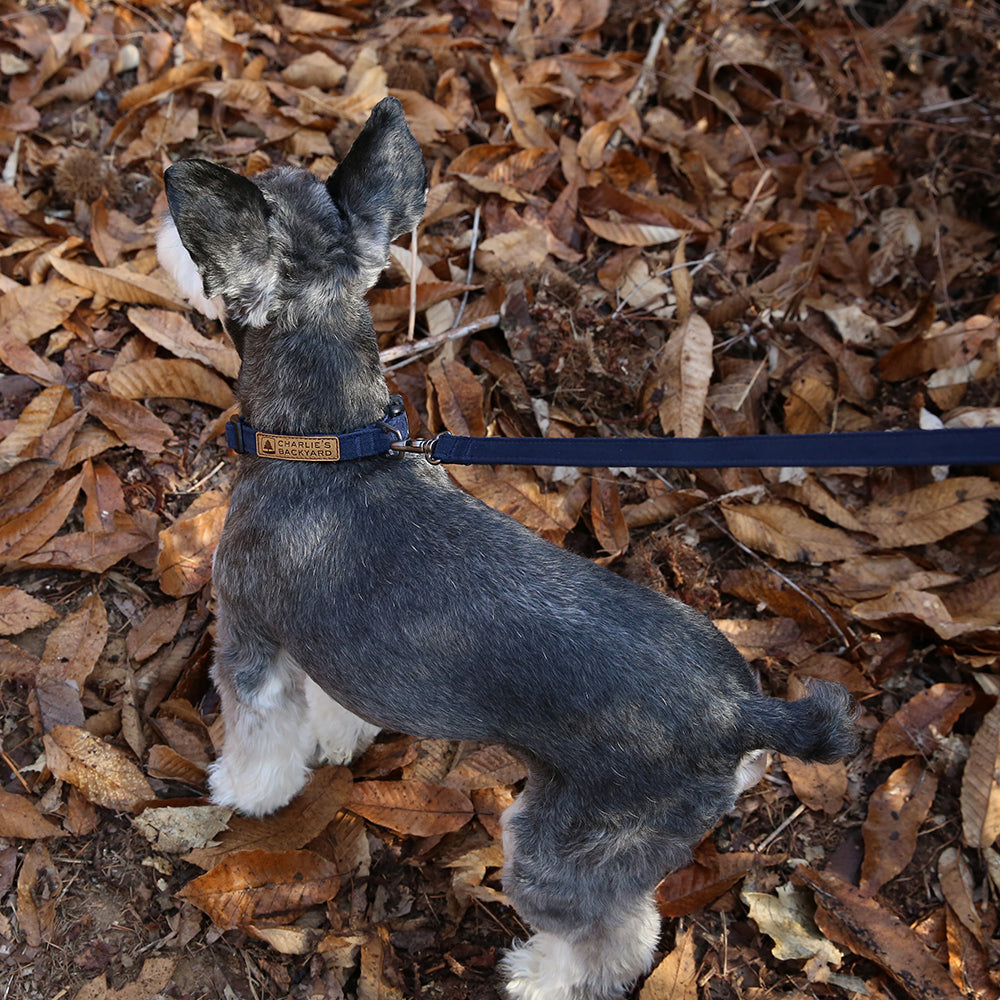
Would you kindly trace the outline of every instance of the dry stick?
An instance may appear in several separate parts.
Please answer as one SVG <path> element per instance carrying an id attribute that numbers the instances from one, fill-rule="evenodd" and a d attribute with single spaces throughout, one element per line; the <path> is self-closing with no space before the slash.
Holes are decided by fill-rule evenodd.
<path id="1" fill-rule="evenodd" d="M 792 814 L 777 828 L 758 846 L 753 849 L 757 853 L 761 853 L 775 841 L 804 811 L 806 807 L 804 804 L 800 804 Z"/>
<path id="2" fill-rule="evenodd" d="M 415 333 L 416 310 L 417 300 L 417 273 L 419 265 L 419 260 L 417 254 L 417 223 L 415 223 L 411 234 L 411 252 L 410 297 L 407 340 L 413 342 Z"/>
<path id="3" fill-rule="evenodd" d="M 381 351 L 380 359 L 385 370 L 389 370 L 408 364 L 413 357 L 431 350 L 450 340 L 455 339 L 497 326 L 500 321 L 500 313 L 494 313 L 469 322 L 461 327 L 455 327 L 450 330 L 415 341 L 392 346 Z"/>
<path id="4" fill-rule="evenodd" d="M 478 232 L 480 221 L 481 205 L 476 204 L 474 214 L 469 253 L 469 259 L 466 277 L 466 285 L 471 285 L 474 271 L 474 259 L 478 241 Z M 463 295 L 458 312 L 453 323 L 454 329 L 459 326 L 467 304 L 469 295 L 468 287 Z"/>

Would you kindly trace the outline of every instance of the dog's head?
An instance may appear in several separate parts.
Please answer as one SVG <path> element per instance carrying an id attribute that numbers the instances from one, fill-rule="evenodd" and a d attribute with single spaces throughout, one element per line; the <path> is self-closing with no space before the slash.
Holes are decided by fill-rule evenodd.
<path id="1" fill-rule="evenodd" d="M 246 332 L 277 324 L 291 328 L 346 297 L 361 298 L 387 263 L 390 240 L 414 227 L 425 210 L 426 172 L 420 148 L 407 127 L 399 101 L 388 96 L 374 108 L 360 136 L 325 185 L 305 170 L 278 168 L 249 179 L 199 158 L 177 162 L 163 173 L 170 214 L 164 221 L 157 243 L 160 260 L 195 306 L 213 318 L 222 312 L 241 354 Z"/>

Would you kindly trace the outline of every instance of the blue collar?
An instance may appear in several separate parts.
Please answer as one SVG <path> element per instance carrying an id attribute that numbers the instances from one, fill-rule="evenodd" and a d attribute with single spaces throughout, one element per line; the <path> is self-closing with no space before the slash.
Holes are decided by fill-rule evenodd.
<path id="1" fill-rule="evenodd" d="M 346 461 L 379 455 L 396 454 L 390 450 L 394 442 L 408 440 L 408 425 L 402 398 L 394 395 L 386 409 L 385 418 L 371 425 L 341 435 L 284 435 L 255 430 L 240 417 L 225 424 L 227 445 L 238 453 L 267 458 L 295 461 L 330 462 Z"/>

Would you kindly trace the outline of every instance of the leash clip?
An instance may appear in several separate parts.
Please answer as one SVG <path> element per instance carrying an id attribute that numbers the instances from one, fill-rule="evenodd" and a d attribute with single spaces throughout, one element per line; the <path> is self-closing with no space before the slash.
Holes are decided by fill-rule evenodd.
<path id="1" fill-rule="evenodd" d="M 390 451 L 397 453 L 414 453 L 423 455 L 430 464 L 441 464 L 441 460 L 434 457 L 434 449 L 445 432 L 441 432 L 430 439 L 414 438 L 401 439 L 390 443 Z"/>

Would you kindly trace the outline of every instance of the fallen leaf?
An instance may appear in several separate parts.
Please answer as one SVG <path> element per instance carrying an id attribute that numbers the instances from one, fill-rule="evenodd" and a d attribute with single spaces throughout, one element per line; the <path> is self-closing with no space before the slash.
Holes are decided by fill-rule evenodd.
<path id="1" fill-rule="evenodd" d="M 155 849 L 167 853 L 181 853 L 210 846 L 219 833 L 224 830 L 233 814 L 231 809 L 213 805 L 185 805 L 187 806 L 146 808 L 137 816 L 132 819 L 133 826 L 141 832 Z"/>
<path id="2" fill-rule="evenodd" d="M 942 738 L 950 733 L 957 720 L 974 701 L 974 693 L 968 685 L 939 683 L 916 694 L 879 728 L 873 747 L 873 760 L 877 762 L 897 756 L 931 755 L 938 746 Z"/>
<path id="3" fill-rule="evenodd" d="M 110 268 L 97 268 L 50 254 L 50 262 L 53 268 L 73 284 L 104 296 L 110 300 L 123 303 L 135 303 L 184 310 L 188 308 L 186 304 L 173 296 L 169 288 L 154 278 L 122 267 Z"/>
<path id="4" fill-rule="evenodd" d="M 44 736 L 47 765 L 56 777 L 78 788 L 93 803 L 116 811 L 133 812 L 144 802 L 155 799 L 155 793 L 137 766 L 121 751 L 86 731 L 75 726 L 57 725 Z"/>
<path id="5" fill-rule="evenodd" d="M 58 616 L 56 611 L 49 605 L 14 587 L 0 586 L 0 635 L 15 635 L 42 624 Z"/>
<path id="6" fill-rule="evenodd" d="M 24 795 L 0 790 L 0 836 L 13 838 L 34 839 L 63 836 L 63 830 L 43 817 L 33 803 Z"/>
<path id="7" fill-rule="evenodd" d="M 117 989 L 108 988 L 106 978 L 104 974 L 87 984 L 75 995 L 74 1000 L 145 1000 L 160 995 L 173 980 L 177 963 L 177 959 L 161 957 L 146 959 L 143 964 L 142 970 L 137 980 L 126 984 Z"/>
<path id="8" fill-rule="evenodd" d="M 794 507 L 775 503 L 747 504 L 724 503 L 720 505 L 728 527 L 735 537 L 749 547 L 789 562 L 822 563 L 839 561 L 867 550 L 865 544 L 842 530 L 813 521 Z"/>
<path id="9" fill-rule="evenodd" d="M 90 381 L 105 388 L 114 395 L 127 399 L 140 399 L 154 397 L 172 397 L 198 401 L 225 410 L 234 404 L 235 399 L 227 383 L 196 361 L 173 359 L 145 359 L 131 362 L 109 371 L 96 373 Z"/>
<path id="10" fill-rule="evenodd" d="M 163 450 L 165 442 L 174 436 L 174 429 L 153 414 L 143 405 L 106 392 L 94 391 L 87 395 L 86 410 L 109 429 L 123 443 L 149 453 L 158 454 Z"/>
<path id="11" fill-rule="evenodd" d="M 796 797 L 810 809 L 831 815 L 843 809 L 848 789 L 848 776 L 845 764 L 841 760 L 831 764 L 808 763 L 794 758 L 782 756 L 782 767 L 791 784 Z"/>
<path id="12" fill-rule="evenodd" d="M 853 952 L 877 963 L 915 1000 L 954 1000 L 955 988 L 944 968 L 928 952 L 915 932 L 873 900 L 864 897 L 859 890 L 833 877 L 801 865 L 793 875 L 793 882 L 811 889 L 815 893 L 817 903 L 816 922 L 827 937 Z"/>
<path id="13" fill-rule="evenodd" d="M 126 652 L 133 661 L 137 663 L 147 659 L 161 647 L 175 637 L 183 621 L 188 605 L 188 599 L 182 599 L 151 609 L 138 624 L 133 626 L 126 637 Z"/>
<path id="14" fill-rule="evenodd" d="M 865 846 L 865 853 L 861 871 L 860 892 L 865 896 L 872 896 L 887 882 L 903 871 L 914 855 L 919 831 L 932 806 L 938 783 L 936 775 L 925 769 L 922 761 L 914 759 L 908 761 L 892 773 L 882 785 L 873 792 L 869 800 L 867 816 L 862 828 Z"/>
<path id="15" fill-rule="evenodd" d="M 80 303 L 92 295 L 90 291 L 59 280 L 36 285 L 19 285 L 7 291 L 0 299 L 0 323 L 11 336 L 27 344 L 64 323 Z"/>
<path id="16" fill-rule="evenodd" d="M 596 470 L 591 480 L 591 515 L 594 534 L 603 550 L 613 559 L 623 555 L 629 546 L 629 530 L 622 511 L 618 487 L 613 477 L 605 470 Z"/>
<path id="17" fill-rule="evenodd" d="M 472 372 L 461 362 L 437 358 L 427 367 L 427 377 L 434 391 L 437 407 L 445 428 L 453 434 L 468 436 L 485 436 L 486 428 L 483 413 L 483 388 Z M 441 427 L 432 425 L 432 431 L 437 432 Z"/>
<path id="18" fill-rule="evenodd" d="M 221 929 L 245 928 L 252 923 L 288 923 L 305 909 L 333 898 L 339 890 L 341 878 L 332 863 L 311 851 L 302 850 L 278 852 L 255 850 L 234 854 L 206 873 L 190 882 L 175 895 L 201 909 Z"/>
<path id="19" fill-rule="evenodd" d="M 217 838 L 218 845 L 193 849 L 183 860 L 207 870 L 229 855 L 252 850 L 269 851 L 295 850 L 301 848 L 317 837 L 331 824 L 350 798 L 352 786 L 351 772 L 343 767 L 323 767 L 314 772 L 303 790 L 288 805 L 265 819 L 259 819 L 233 815 L 227 829 Z"/>
<path id="20" fill-rule="evenodd" d="M 374 823 L 404 835 L 424 837 L 451 832 L 464 826 L 474 815 L 472 803 L 466 795 L 454 788 L 432 785 L 420 780 L 364 781 L 355 784 L 347 808 Z"/>
<path id="21" fill-rule="evenodd" d="M 45 845 L 39 839 L 25 852 L 17 882 L 17 914 L 20 930 L 28 947 L 37 948 L 51 936 L 55 925 L 57 907 L 62 889 L 60 876 Z"/>
<path id="22" fill-rule="evenodd" d="M 198 592 L 210 580 L 214 553 L 220 537 L 228 509 L 228 502 L 219 492 L 213 491 L 199 497 L 188 509 L 184 517 L 159 533 L 159 550 L 156 563 L 156 570 L 162 592 L 174 597 L 181 597 Z"/>
<path id="23" fill-rule="evenodd" d="M 887 548 L 911 546 L 934 542 L 972 526 L 985 518 L 989 511 L 989 501 L 1000 499 L 1000 485 L 982 477 L 958 477 L 944 480 L 895 497 L 891 501 L 867 507 L 857 512 L 857 519 L 878 539 L 880 546 Z"/>
<path id="24" fill-rule="evenodd" d="M 82 484 L 83 474 L 79 473 L 51 493 L 36 505 L 23 514 L 13 518 L 0 527 L 0 564 L 14 562 L 19 558 L 33 552 L 55 535 L 67 518 L 75 503 Z"/>
<path id="25" fill-rule="evenodd" d="M 762 931 L 774 940 L 773 955 L 780 960 L 808 959 L 805 971 L 814 979 L 824 966 L 840 967 L 844 955 L 817 927 L 813 917 L 815 908 L 810 893 L 796 888 L 790 883 L 778 887 L 775 895 L 745 890 L 741 891 L 741 898 L 748 907 L 750 917 Z"/>
<path id="26" fill-rule="evenodd" d="M 685 235 L 685 231 L 668 226 L 607 220 L 583 215 L 583 221 L 597 236 L 615 244 L 627 246 L 652 247 L 675 242 Z"/>
<path id="27" fill-rule="evenodd" d="M 129 320 L 147 337 L 179 358 L 187 358 L 210 366 L 229 378 L 235 379 L 239 375 L 240 359 L 236 350 L 227 343 L 202 336 L 185 316 L 177 312 L 163 309 L 147 309 L 133 308 L 128 310 Z"/>
<path id="28" fill-rule="evenodd" d="M 994 844 L 1000 834 L 1000 702 L 984 718 L 972 741 L 962 777 L 961 804 L 964 838 L 970 848 L 987 848 Z"/>
<path id="29" fill-rule="evenodd" d="M 697 966 L 695 956 L 694 927 L 689 927 L 675 942 L 675 948 L 664 957 L 654 970 L 648 976 L 639 992 L 638 1000 L 698 1000 Z"/>

